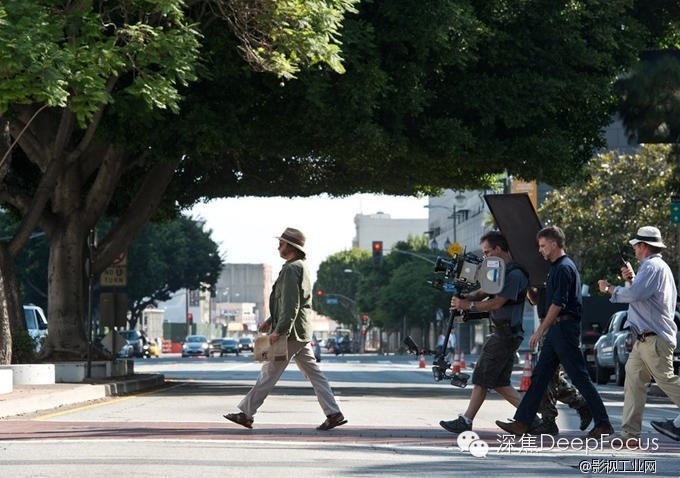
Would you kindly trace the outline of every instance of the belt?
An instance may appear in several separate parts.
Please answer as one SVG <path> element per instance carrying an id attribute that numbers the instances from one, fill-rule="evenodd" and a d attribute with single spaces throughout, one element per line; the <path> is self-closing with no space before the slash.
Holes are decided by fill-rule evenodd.
<path id="1" fill-rule="evenodd" d="M 519 333 L 523 333 L 523 328 L 520 326 L 510 326 L 506 324 L 500 324 L 491 323 L 494 327 L 496 332 L 505 335 L 515 335 Z"/>
<path id="2" fill-rule="evenodd" d="M 572 314 L 568 313 L 565 313 L 557 316 L 557 322 L 571 320 L 578 320 L 578 317 Z"/>
<path id="3" fill-rule="evenodd" d="M 643 332 L 645 333 L 637 334 L 637 340 L 641 342 L 644 342 L 646 338 L 647 337 L 652 336 L 656 336 L 658 335 L 654 332 Z"/>

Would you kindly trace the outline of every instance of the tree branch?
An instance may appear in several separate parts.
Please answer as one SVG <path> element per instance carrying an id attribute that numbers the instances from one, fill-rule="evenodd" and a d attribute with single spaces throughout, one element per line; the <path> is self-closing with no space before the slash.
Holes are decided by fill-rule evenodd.
<path id="1" fill-rule="evenodd" d="M 180 160 L 159 162 L 151 168 L 139 188 L 135 197 L 124 214 L 99 245 L 95 262 L 92 269 L 95 275 L 101 274 L 130 241 L 130 238 L 136 237 L 141 231 L 157 208 Z"/>

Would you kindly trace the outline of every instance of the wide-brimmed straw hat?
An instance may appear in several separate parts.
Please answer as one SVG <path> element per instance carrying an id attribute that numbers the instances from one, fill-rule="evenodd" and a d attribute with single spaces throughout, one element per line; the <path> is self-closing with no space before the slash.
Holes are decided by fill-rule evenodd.
<path id="1" fill-rule="evenodd" d="M 276 238 L 291 245 L 299 250 L 304 253 L 306 253 L 304 249 L 305 241 L 305 237 L 303 233 L 297 229 L 291 228 L 289 227 L 284 230 L 284 232 Z"/>
<path id="2" fill-rule="evenodd" d="M 666 245 L 662 242 L 661 234 L 658 228 L 651 226 L 645 226 L 638 229 L 637 234 L 634 238 L 628 242 L 633 246 L 638 243 L 643 242 L 651 246 L 659 248 L 666 248 Z"/>

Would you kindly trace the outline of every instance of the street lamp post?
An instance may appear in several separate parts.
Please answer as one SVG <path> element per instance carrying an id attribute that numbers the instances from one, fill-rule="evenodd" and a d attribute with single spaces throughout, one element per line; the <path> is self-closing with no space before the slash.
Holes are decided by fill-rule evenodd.
<path id="1" fill-rule="evenodd" d="M 449 207 L 444 205 L 433 205 L 429 204 L 424 206 L 425 208 L 432 209 L 438 209 L 436 208 L 444 209 L 451 212 L 451 215 L 447 218 L 452 219 L 452 227 L 453 243 L 457 242 L 457 228 L 458 216 L 460 212 L 459 207 L 463 205 L 467 197 L 461 193 L 458 193 L 455 197 L 453 206 Z M 433 240 L 434 245 L 437 245 L 436 239 Z M 450 242 L 447 237 L 447 241 L 450 246 Z"/>
<path id="2" fill-rule="evenodd" d="M 361 316 L 360 312 L 356 306 L 356 302 L 354 302 L 353 308 L 353 312 L 356 320 L 361 329 L 360 333 L 357 336 L 360 343 L 360 353 L 365 353 L 366 349 L 367 331 L 367 325 L 362 322 Z M 355 274 L 359 276 L 359 280 L 363 279 L 363 275 L 361 272 L 350 269 L 344 269 L 343 272 L 347 274 Z M 355 295 L 357 290 L 354 290 Z"/>

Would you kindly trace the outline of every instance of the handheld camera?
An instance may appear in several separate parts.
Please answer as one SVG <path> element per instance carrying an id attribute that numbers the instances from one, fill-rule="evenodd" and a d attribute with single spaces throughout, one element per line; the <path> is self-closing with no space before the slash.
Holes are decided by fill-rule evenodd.
<path id="1" fill-rule="evenodd" d="M 471 253 L 465 253 L 461 255 L 455 255 L 450 261 L 438 256 L 434 267 L 435 278 L 428 282 L 435 288 L 455 294 L 466 294 L 480 289 L 487 294 L 497 294 L 503 289 L 505 274 L 505 262 L 500 257 L 489 257 L 483 259 Z"/>

